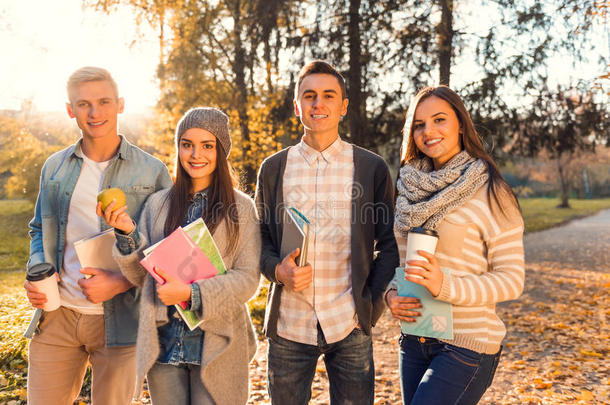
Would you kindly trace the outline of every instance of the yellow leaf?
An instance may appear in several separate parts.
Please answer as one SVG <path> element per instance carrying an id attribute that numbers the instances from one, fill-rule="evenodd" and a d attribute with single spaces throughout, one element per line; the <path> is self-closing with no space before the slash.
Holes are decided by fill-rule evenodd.
<path id="1" fill-rule="evenodd" d="M 594 396 L 592 392 L 587 390 L 582 390 L 581 393 L 581 400 L 589 401 L 594 399 Z"/>
<path id="2" fill-rule="evenodd" d="M 603 358 L 603 355 L 600 353 L 598 353 L 594 351 L 590 351 L 582 349 L 581 348 L 580 353 L 586 356 Z"/>
<path id="3" fill-rule="evenodd" d="M 553 383 L 549 381 L 543 381 L 543 380 L 539 378 L 535 378 L 537 379 L 534 379 L 534 384 L 535 388 L 540 389 L 546 389 L 551 387 Z"/>

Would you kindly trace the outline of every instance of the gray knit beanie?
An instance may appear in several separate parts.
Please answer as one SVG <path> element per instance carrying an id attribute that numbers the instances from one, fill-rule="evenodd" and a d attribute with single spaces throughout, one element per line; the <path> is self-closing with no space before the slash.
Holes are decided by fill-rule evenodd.
<path id="1" fill-rule="evenodd" d="M 177 146 L 180 138 L 184 132 L 191 128 L 198 128 L 206 130 L 212 133 L 217 139 L 223 147 L 226 158 L 229 155 L 232 144 L 228 126 L 229 122 L 228 116 L 218 109 L 209 107 L 200 107 L 191 109 L 185 113 L 178 123 L 175 135 L 175 141 Z"/>

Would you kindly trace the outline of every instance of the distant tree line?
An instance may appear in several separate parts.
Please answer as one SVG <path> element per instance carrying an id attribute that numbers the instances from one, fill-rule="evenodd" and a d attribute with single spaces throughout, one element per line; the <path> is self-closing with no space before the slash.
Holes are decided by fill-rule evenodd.
<path id="1" fill-rule="evenodd" d="M 295 142 L 301 133 L 292 104 L 296 74 L 302 65 L 312 59 L 325 59 L 339 67 L 346 77 L 350 104 L 341 132 L 349 141 L 379 152 L 396 171 L 404 114 L 411 96 L 422 86 L 439 83 L 450 84 L 463 96 L 482 135 L 497 159 L 508 159 L 514 156 L 534 156 L 543 151 L 557 160 L 581 149 L 594 149 L 597 144 L 608 144 L 608 73 L 602 73 L 608 61 L 602 58 L 588 62 L 600 64 L 600 76 L 589 81 L 553 88 L 548 85 L 549 58 L 559 52 L 572 55 L 574 61 L 585 60 L 595 41 L 594 23 L 605 20 L 608 2 L 577 0 L 553 0 L 545 2 L 530 0 L 437 0 L 425 2 L 413 0 L 157 0 L 83 0 L 83 5 L 110 13 L 118 7 L 132 7 L 137 22 L 150 24 L 157 31 L 160 53 L 157 74 L 161 94 L 152 123 L 139 143 L 171 165 L 173 149 L 172 137 L 178 118 L 190 107 L 201 105 L 217 106 L 230 114 L 234 141 L 233 161 L 242 174 L 243 184 L 251 191 L 260 162 L 272 152 Z"/>
<path id="2" fill-rule="evenodd" d="M 304 62 L 313 59 L 325 59 L 338 66 L 346 76 L 350 105 L 342 130 L 349 141 L 379 152 L 396 165 L 400 134 L 409 97 L 424 85 L 436 83 L 450 84 L 453 75 L 472 78 L 459 91 L 465 98 L 488 143 L 494 145 L 496 156 L 514 151 L 504 146 L 512 145 L 531 109 L 529 103 L 514 105 L 503 98 L 507 88 L 518 89 L 511 97 L 537 101 L 542 97 L 563 97 L 564 88 L 550 91 L 546 85 L 549 57 L 559 51 L 571 53 L 577 61 L 587 56 L 581 50 L 591 48 L 591 30 L 600 13 L 605 12 L 605 2 L 577 0 L 555 0 L 551 2 L 499 0 L 485 2 L 454 0 L 417 1 L 413 0 L 322 0 L 314 1 L 263 0 L 84 0 L 86 5 L 108 12 L 119 6 L 134 7 L 138 21 L 148 21 L 159 33 L 160 59 L 157 73 L 161 92 L 152 144 L 158 145 L 160 155 L 169 156 L 170 138 L 176 121 L 186 109 L 196 105 L 214 105 L 230 112 L 238 146 L 234 161 L 242 171 L 245 185 L 253 185 L 258 166 L 264 157 L 296 139 L 299 134 L 292 104 L 295 75 Z M 527 137 L 546 136 L 548 124 L 529 121 Z M 455 72 L 456 60 L 470 59 L 476 70 Z M 542 140 L 528 143 L 529 152 L 540 150 Z M 598 131 L 600 126 L 583 127 L 580 136 Z M 466 22 L 474 19 L 469 13 L 484 27 L 468 27 Z M 607 116 L 593 119 L 607 123 Z M 590 84 L 583 97 L 592 92 Z M 489 24 L 490 18 L 499 23 Z"/>

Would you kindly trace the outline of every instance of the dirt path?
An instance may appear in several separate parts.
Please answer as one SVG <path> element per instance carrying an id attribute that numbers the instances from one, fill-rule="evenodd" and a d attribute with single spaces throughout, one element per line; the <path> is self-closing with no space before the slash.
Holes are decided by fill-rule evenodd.
<path id="1" fill-rule="evenodd" d="M 582 269 L 606 272 L 610 272 L 610 210 L 604 210 L 597 214 L 583 219 L 572 221 L 562 226 L 544 231 L 525 235 L 525 247 L 526 263 L 532 263 L 552 267 L 561 267 L 569 269 Z"/>
<path id="2" fill-rule="evenodd" d="M 525 236 L 526 264 L 526 286 L 523 296 L 518 300 L 498 305 L 498 312 L 507 325 L 508 333 L 504 343 L 503 356 L 493 383 L 480 404 L 538 404 L 591 403 L 610 404 L 609 368 L 604 360 L 610 353 L 608 342 L 610 331 L 608 319 L 610 303 L 607 292 L 610 285 L 610 209 L 593 216 L 571 222 L 563 226 Z M 398 346 L 399 326 L 386 311 L 375 328 L 373 337 L 376 375 L 376 404 L 401 404 L 398 370 Z M 251 398 L 249 404 L 269 404 L 265 380 L 267 342 L 262 340 L 255 360 L 251 365 Z M 323 363 L 320 359 L 312 390 L 312 404 L 328 404 L 328 383 Z"/>

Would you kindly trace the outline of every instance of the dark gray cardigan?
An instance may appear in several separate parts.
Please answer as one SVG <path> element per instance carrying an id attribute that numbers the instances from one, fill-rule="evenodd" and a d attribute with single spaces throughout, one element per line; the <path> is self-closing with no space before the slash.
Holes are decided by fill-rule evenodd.
<path id="1" fill-rule="evenodd" d="M 399 255 L 393 231 L 394 211 L 394 188 L 387 165 L 380 156 L 354 145 L 353 150 L 353 157 L 355 169 L 352 196 L 352 209 L 351 240 L 352 291 L 359 323 L 366 334 L 371 334 L 371 329 L 384 310 L 383 294 L 399 263 Z M 283 175 L 285 170 L 288 152 L 287 148 L 267 158 L 261 165 L 258 176 L 255 199 L 261 223 L 262 251 L 261 258 L 261 271 L 271 283 L 268 295 L 264 327 L 265 336 L 276 337 L 281 293 L 283 287 L 275 277 L 275 267 L 281 260 L 279 254 L 282 237 L 282 226 L 284 205 L 283 198 Z"/>

